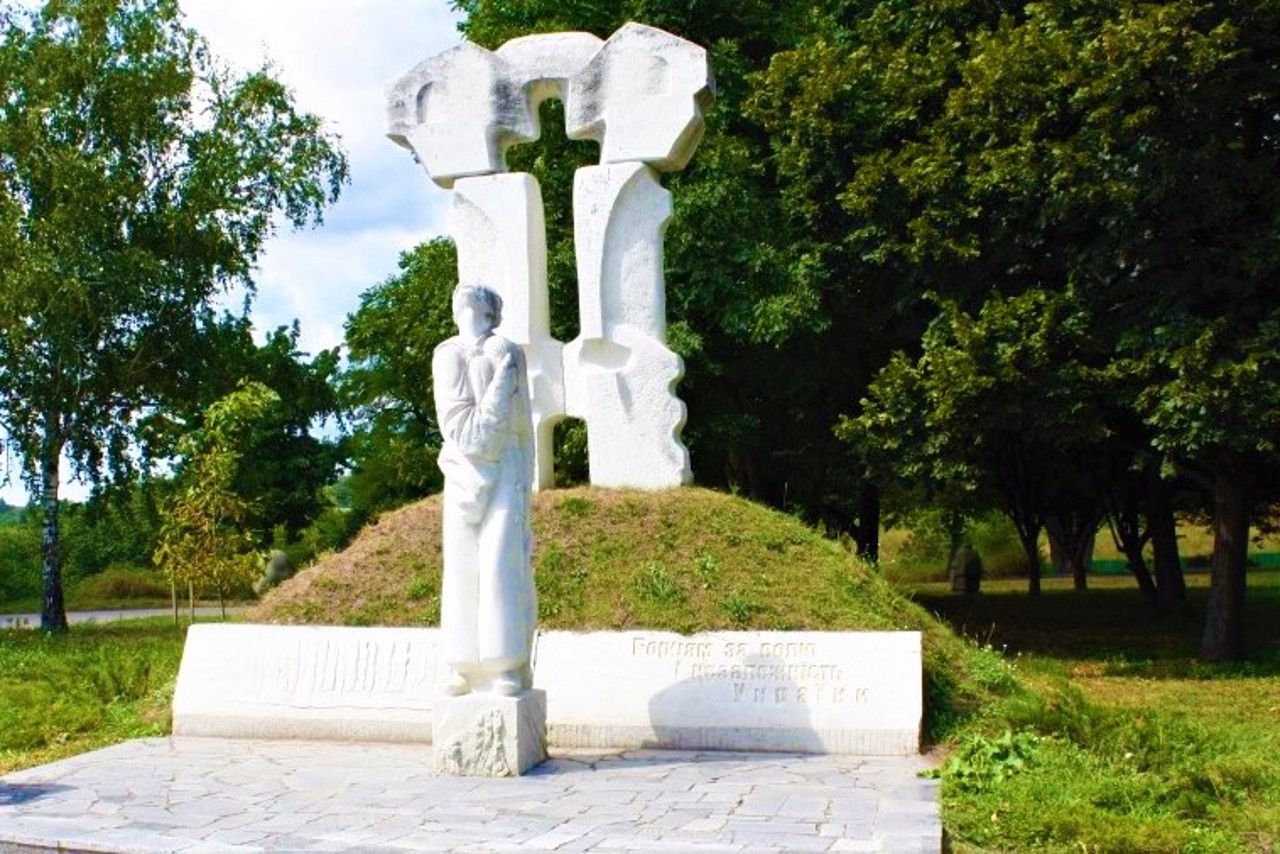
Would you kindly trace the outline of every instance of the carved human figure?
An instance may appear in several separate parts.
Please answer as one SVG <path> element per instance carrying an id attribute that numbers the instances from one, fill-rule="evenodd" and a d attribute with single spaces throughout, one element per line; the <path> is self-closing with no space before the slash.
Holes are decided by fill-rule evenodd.
<path id="1" fill-rule="evenodd" d="M 531 565 L 530 497 L 533 474 L 533 431 L 525 362 L 521 347 L 493 333 L 501 322 L 502 300 L 491 288 L 467 284 L 455 289 L 451 308 L 460 333 L 438 345 L 432 364 L 435 404 L 443 441 L 438 461 L 445 478 L 443 501 L 443 580 L 441 600 L 442 658 L 450 670 L 443 690 L 452 696 L 478 690 L 513 696 L 531 687 L 530 652 L 536 616 L 536 596 Z"/>

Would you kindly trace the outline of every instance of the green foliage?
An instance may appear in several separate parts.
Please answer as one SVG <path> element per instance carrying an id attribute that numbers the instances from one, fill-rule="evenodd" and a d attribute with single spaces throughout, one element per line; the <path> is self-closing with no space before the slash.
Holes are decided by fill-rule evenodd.
<path id="1" fill-rule="evenodd" d="M 260 383 L 249 383 L 208 408 L 201 430 L 190 435 L 183 444 L 185 460 L 179 472 L 177 489 L 165 508 L 165 519 L 153 559 L 173 583 L 216 591 L 221 599 L 226 593 L 246 587 L 259 573 L 261 556 L 254 551 L 254 539 L 246 529 L 251 507 L 233 488 L 242 468 L 244 443 L 281 402 L 278 394 Z"/>
<path id="2" fill-rule="evenodd" d="M 1274 498 L 1278 367 L 1273 358 L 1279 307 L 1272 284 L 1280 265 L 1274 215 L 1280 194 L 1277 67 L 1272 63 L 1280 14 L 1272 4 L 1173 1 L 1136 6 L 1053 2 L 1001 8 L 996 4 L 884 6 L 837 25 L 850 39 L 820 31 L 793 53 L 776 56 L 753 107 L 771 130 L 792 132 L 778 152 L 778 164 L 819 213 L 849 218 L 848 248 L 880 270 L 915 276 L 914 293 L 939 293 L 939 315 L 915 351 L 896 356 L 861 402 L 860 425 L 845 432 L 882 467 L 977 496 L 994 490 L 1018 526 L 1029 555 L 1037 523 L 1054 514 L 1085 530 L 1130 472 L 1161 467 L 1207 484 L 1220 508 L 1250 504 L 1232 511 L 1218 572 L 1224 583 L 1206 626 L 1205 652 L 1211 657 L 1236 656 L 1244 552 L 1230 546 L 1251 508 Z M 863 123 L 862 143 L 840 147 L 852 134 L 851 122 Z"/>
<path id="3" fill-rule="evenodd" d="M 1021 696 L 995 716 L 1013 728 L 992 737 L 979 730 L 964 737 L 941 771 L 945 818 L 954 836 L 970 844 L 1021 847 L 1032 845 L 1050 850 L 1163 851 L 1187 850 L 1246 851 L 1242 837 L 1231 829 L 1229 816 L 1247 814 L 1251 802 L 1280 786 L 1280 774 L 1253 760 L 1256 747 L 1217 733 L 1176 712 L 1159 709 L 1125 712 L 1096 705 L 1074 687 L 1061 686 Z"/>
<path id="4" fill-rule="evenodd" d="M 170 595 L 170 588 L 166 579 L 156 572 L 127 566 L 112 566 L 99 573 L 83 579 L 75 584 L 71 598 L 81 602 L 107 603 L 134 600 L 167 600 Z"/>
<path id="5" fill-rule="evenodd" d="M 713 556 L 704 554 L 697 557 L 694 563 L 695 575 L 701 587 L 705 590 L 709 590 L 718 585 L 720 577 L 720 565 Z"/>
<path id="6" fill-rule="evenodd" d="M 239 335 L 240 343 L 226 348 L 240 358 L 220 367 L 219 383 L 211 384 L 205 406 L 192 420 L 202 420 L 210 405 L 247 382 L 259 382 L 272 390 L 279 398 L 243 436 L 239 450 L 246 462 L 237 473 L 234 488 L 250 505 L 245 527 L 253 532 L 258 548 L 268 547 L 274 529 L 281 528 L 286 543 L 295 542 L 305 528 L 330 506 L 323 489 L 333 481 L 341 456 L 337 443 L 310 435 L 318 420 L 337 414 L 341 408 L 332 383 L 339 369 L 337 348 L 310 357 L 297 349 L 300 328 L 296 325 L 274 329 L 260 347 L 247 338 L 247 329 Z"/>
<path id="7" fill-rule="evenodd" d="M 362 294 L 358 310 L 348 317 L 345 329 L 349 363 L 338 379 L 339 396 L 351 419 L 352 429 L 344 444 L 353 469 L 346 486 L 352 508 L 359 519 L 439 490 L 443 481 L 435 462 L 440 440 L 432 406 L 431 361 L 435 346 L 455 332 L 451 314 L 451 296 L 456 280 L 456 253 L 450 241 L 440 238 L 401 255 L 399 273 Z"/>
<path id="8" fill-rule="evenodd" d="M 685 595 L 675 580 L 661 564 L 655 562 L 645 565 L 637 577 L 636 582 L 637 589 L 642 598 L 655 605 L 668 605 L 676 603 L 684 599 Z"/>
<path id="9" fill-rule="evenodd" d="M 1034 733 L 1027 731 L 1014 732 L 1007 729 L 994 739 L 978 733 L 963 739 L 940 771 L 940 775 L 947 783 L 950 790 L 958 794 L 987 791 L 998 786 L 1036 762 L 1041 752 L 1042 738 Z"/>
<path id="10" fill-rule="evenodd" d="M 346 179 L 346 162 L 315 116 L 295 111 L 288 90 L 264 68 L 238 77 L 221 68 L 197 34 L 184 27 L 174 0 L 55 0 L 36 10 L 6 2 L 0 10 L 0 419 L 30 492 L 44 502 L 45 623 L 49 629 L 63 628 L 57 522 L 58 461 L 66 454 L 77 473 L 98 482 L 124 479 L 134 467 L 138 445 L 149 461 L 152 417 L 173 403 L 198 396 L 211 340 L 218 325 L 211 303 L 232 286 L 253 292 L 252 272 L 265 242 L 282 221 L 298 227 L 318 219 Z"/>
<path id="11" fill-rule="evenodd" d="M 752 595 L 734 591 L 720 604 L 735 627 L 747 627 L 757 615 L 764 614 L 769 608 Z"/>
<path id="12" fill-rule="evenodd" d="M 54 637 L 23 630 L 0 631 L 0 773 L 52 760 L 128 738 L 161 735 L 168 731 L 168 706 L 183 644 L 182 635 L 171 630 L 118 625 L 106 627 L 79 627 L 70 636 Z"/>
<path id="13" fill-rule="evenodd" d="M 23 522 L 0 525 L 0 602 L 5 602 L 36 597 L 40 590 L 40 550 L 39 531 Z"/>
<path id="14" fill-rule="evenodd" d="M 438 598 L 439 592 L 435 578 L 430 576 L 421 576 L 413 579 L 406 588 L 405 594 L 409 599 L 417 601 L 426 601 Z"/>

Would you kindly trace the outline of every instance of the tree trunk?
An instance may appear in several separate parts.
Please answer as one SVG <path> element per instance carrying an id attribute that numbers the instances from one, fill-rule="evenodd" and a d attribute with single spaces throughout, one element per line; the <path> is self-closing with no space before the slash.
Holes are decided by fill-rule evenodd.
<path id="1" fill-rule="evenodd" d="M 1127 567 L 1135 579 L 1144 600 L 1148 605 L 1156 606 L 1158 596 L 1155 582 L 1147 566 L 1143 552 L 1145 541 L 1141 529 L 1141 519 L 1135 503 L 1127 502 L 1123 505 L 1114 504 L 1108 518 L 1110 530 L 1117 550 L 1125 557 Z"/>
<path id="2" fill-rule="evenodd" d="M 1154 580 L 1145 562 L 1142 546 L 1140 544 L 1136 549 L 1123 551 L 1128 569 L 1135 578 L 1144 601 L 1150 606 L 1156 605 L 1158 601 L 1158 591 Z"/>
<path id="3" fill-rule="evenodd" d="M 176 628 L 180 628 L 180 613 L 177 595 L 176 582 L 176 578 L 170 575 L 171 587 L 171 600 L 174 622 Z"/>
<path id="4" fill-rule="evenodd" d="M 857 525 L 857 552 L 860 557 L 872 564 L 878 564 L 880 519 L 881 513 L 880 493 L 876 485 L 868 481 L 864 481 L 860 489 Z"/>
<path id="5" fill-rule="evenodd" d="M 1249 516 L 1248 498 L 1242 479 L 1227 466 L 1215 472 L 1213 484 L 1214 516 L 1214 545 L 1210 593 L 1200 657 L 1209 661 L 1240 661 L 1246 656 L 1245 601 Z"/>
<path id="6" fill-rule="evenodd" d="M 51 429 L 43 442 L 40 464 L 41 490 L 40 498 L 43 517 L 41 544 L 42 603 L 41 629 L 48 632 L 65 632 L 68 628 L 64 599 L 61 572 L 61 547 L 59 527 L 59 463 L 63 446 Z"/>
<path id="7" fill-rule="evenodd" d="M 1046 518 L 1045 527 L 1049 537 L 1052 551 L 1058 555 L 1064 569 L 1072 574 L 1074 587 L 1077 592 L 1087 591 L 1087 573 L 1093 552 L 1098 520 L 1097 516 L 1073 513 L 1066 516 L 1051 516 Z"/>
<path id="8" fill-rule="evenodd" d="M 1024 532 L 1020 530 L 1019 537 L 1027 559 L 1027 567 L 1029 583 L 1028 591 L 1030 596 L 1038 596 L 1041 592 L 1041 563 L 1039 547 L 1039 530 L 1032 532 Z"/>
<path id="9" fill-rule="evenodd" d="M 1160 474 L 1158 464 L 1148 470 L 1148 529 L 1151 537 L 1157 594 L 1157 607 L 1161 614 L 1167 617 L 1173 615 L 1186 598 L 1185 580 L 1183 576 L 1177 542 L 1176 522 L 1173 511 L 1169 484 Z"/>

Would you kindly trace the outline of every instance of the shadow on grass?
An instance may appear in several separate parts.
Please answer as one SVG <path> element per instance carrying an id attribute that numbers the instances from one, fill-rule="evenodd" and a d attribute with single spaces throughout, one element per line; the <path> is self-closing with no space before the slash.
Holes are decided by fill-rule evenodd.
<path id="1" fill-rule="evenodd" d="M 934 590 L 916 590 L 912 598 L 967 637 L 1014 654 L 1026 654 L 1052 659 L 1099 662 L 1107 671 L 1131 675 L 1213 677 L 1280 675 L 1280 573 L 1251 573 L 1246 620 L 1252 661 L 1237 665 L 1205 665 L 1196 660 L 1202 634 L 1208 596 L 1205 579 L 1196 579 L 1188 593 L 1188 600 L 1178 613 L 1163 619 L 1141 597 L 1136 588 L 1108 587 L 1081 593 L 1060 589 L 1047 590 L 1038 597 L 1031 597 L 1024 592 L 993 592 L 970 596 Z"/>

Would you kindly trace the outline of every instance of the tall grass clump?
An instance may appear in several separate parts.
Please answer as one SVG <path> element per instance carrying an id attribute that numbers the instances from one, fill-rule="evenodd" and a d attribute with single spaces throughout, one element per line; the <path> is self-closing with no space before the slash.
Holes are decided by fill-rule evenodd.
<path id="1" fill-rule="evenodd" d="M 19 629 L 0 630 L 0 773 L 70 755 L 127 738 L 165 734 L 169 727 L 169 707 L 184 636 L 165 625 L 118 624 L 109 626 L 79 626 L 64 636 Z"/>
<path id="2" fill-rule="evenodd" d="M 966 728 L 941 771 L 945 822 L 959 850 L 1015 850 L 1127 852 L 1231 852 L 1268 851 L 1280 837 L 1280 769 L 1250 739 L 1204 725 L 1175 710 L 1124 710 L 1093 703 L 1076 687 L 1065 681 L 1008 697 Z"/>
<path id="3" fill-rule="evenodd" d="M 170 584 L 157 571 L 117 564 L 111 566 L 99 573 L 82 578 L 75 582 L 69 597 L 75 603 L 91 604 L 101 607 L 116 603 L 143 601 L 158 601 L 167 602 L 171 596 Z"/>

